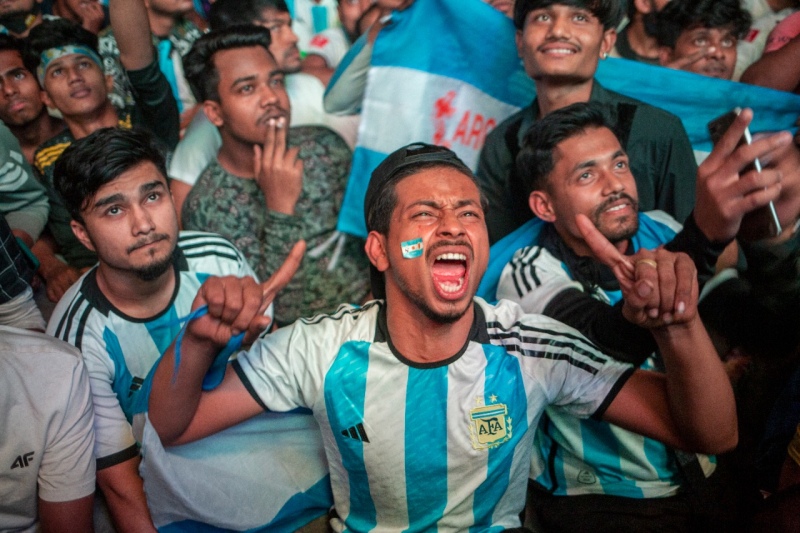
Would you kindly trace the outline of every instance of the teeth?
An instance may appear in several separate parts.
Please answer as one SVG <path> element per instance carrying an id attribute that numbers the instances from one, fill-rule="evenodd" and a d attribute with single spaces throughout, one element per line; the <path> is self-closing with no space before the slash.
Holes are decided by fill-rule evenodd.
<path id="1" fill-rule="evenodd" d="M 574 51 L 570 49 L 550 49 L 546 51 L 549 53 L 570 54 L 574 53 Z"/>
<path id="2" fill-rule="evenodd" d="M 436 260 L 457 260 L 466 261 L 467 257 L 463 254 L 457 253 L 445 253 L 447 254 L 442 254 L 436 257 Z"/>
<path id="3" fill-rule="evenodd" d="M 443 292 L 452 293 L 456 292 L 461 289 L 464 283 L 464 279 L 462 278 L 455 282 L 443 282 L 439 284 Z"/>
<path id="4" fill-rule="evenodd" d="M 611 208 L 608 209 L 607 212 L 617 211 L 627 207 L 627 204 L 620 204 L 622 205 L 615 206 Z"/>

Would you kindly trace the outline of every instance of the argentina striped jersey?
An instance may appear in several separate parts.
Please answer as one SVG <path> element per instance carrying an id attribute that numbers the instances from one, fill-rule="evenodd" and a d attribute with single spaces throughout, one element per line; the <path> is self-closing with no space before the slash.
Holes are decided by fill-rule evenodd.
<path id="1" fill-rule="evenodd" d="M 525 315 L 519 306 L 506 301 L 495 307 L 475 298 L 475 319 L 468 340 L 459 352 L 433 365 L 411 362 L 395 350 L 386 323 L 385 303 L 375 300 L 362 308 L 342 307 L 337 313 L 299 321 L 257 341 L 249 352 L 241 353 L 233 365 L 244 384 L 265 409 L 284 411 L 300 406 L 312 409 L 320 425 L 331 474 L 336 512 L 345 531 L 495 531 L 519 526 L 519 515 L 524 505 L 532 444 L 532 431 L 545 407 L 551 404 L 581 418 L 601 414 L 633 368 L 608 359 L 573 329 L 540 315 Z"/>
<path id="2" fill-rule="evenodd" d="M 540 424 L 535 439 L 531 478 L 556 495 L 604 494 L 632 498 L 647 498 L 673 496 L 678 492 L 682 479 L 674 454 L 664 444 L 599 420 L 577 418 L 556 410 L 548 409 Z M 568 289 L 588 290 L 585 286 L 573 279 L 568 267 L 535 240 L 531 245 L 519 250 L 503 271 L 498 284 L 497 297 L 516 301 L 528 312 L 542 312 L 559 293 Z M 631 240 L 634 251 L 641 249 L 654 249 L 672 240 L 681 226 L 666 213 L 655 211 L 639 215 L 640 222 L 639 231 Z M 612 306 L 622 298 L 621 290 L 606 290 L 594 285 L 588 294 Z M 700 465 L 707 476 L 714 471 L 713 458 L 698 454 Z M 643 369 L 655 369 L 655 362 L 651 357 L 642 365 Z"/>
<path id="3" fill-rule="evenodd" d="M 47 332 L 80 348 L 88 370 L 94 406 L 96 439 L 95 450 L 98 470 L 119 464 L 139 454 L 137 443 L 142 445 L 142 473 L 152 519 L 161 532 L 234 530 L 245 531 L 268 524 L 277 528 L 296 529 L 326 511 L 331 500 L 319 431 L 313 418 L 308 415 L 288 415 L 284 417 L 259 417 L 239 426 L 184 446 L 164 449 L 145 417 L 152 374 L 160 357 L 180 331 L 180 319 L 188 315 L 193 301 L 202 283 L 210 276 L 256 276 L 241 253 L 219 235 L 188 231 L 180 233 L 174 259 L 176 285 L 170 302 L 162 312 L 148 319 L 137 319 L 126 315 L 115 308 L 98 288 L 95 268 L 86 274 L 63 296 L 51 319 Z"/>

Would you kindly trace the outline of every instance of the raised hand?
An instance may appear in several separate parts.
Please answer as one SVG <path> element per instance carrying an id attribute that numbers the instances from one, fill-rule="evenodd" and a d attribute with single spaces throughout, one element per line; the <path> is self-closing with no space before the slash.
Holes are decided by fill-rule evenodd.
<path id="1" fill-rule="evenodd" d="M 696 268 L 692 261 L 686 254 L 670 252 L 662 248 L 655 250 L 642 250 L 631 256 L 622 255 L 593 224 L 587 216 L 579 214 L 576 218 L 577 227 L 597 260 L 610 267 L 618 280 L 623 294 L 623 316 L 629 321 L 640 326 L 650 329 L 688 322 L 696 318 L 698 291 Z"/>
<path id="2" fill-rule="evenodd" d="M 226 345 L 230 338 L 242 332 L 246 332 L 244 341 L 246 345 L 251 342 L 271 323 L 271 318 L 264 314 L 276 295 L 291 279 L 299 267 L 306 249 L 305 242 L 301 240 L 296 243 L 279 269 L 265 282 L 260 284 L 250 277 L 241 278 L 233 276 L 219 277 L 211 277 L 202 285 L 192 305 L 193 310 L 208 305 L 208 313 L 190 323 L 187 329 L 187 335 L 191 335 L 193 342 L 205 344 L 210 348 L 220 348 Z"/>
<path id="3" fill-rule="evenodd" d="M 744 215 L 768 204 L 780 196 L 782 172 L 774 168 L 766 168 L 759 172 L 755 170 L 745 170 L 756 158 L 771 159 L 791 142 L 791 135 L 786 131 L 757 140 L 750 145 L 737 146 L 746 128 L 752 120 L 752 111 L 746 108 L 737 117 L 710 154 L 698 169 L 694 218 L 702 233 L 712 241 L 723 242 L 733 239 L 740 229 Z"/>
<path id="4" fill-rule="evenodd" d="M 294 214 L 295 206 L 302 191 L 303 163 L 298 157 L 299 147 L 287 148 L 286 137 L 287 139 L 288 121 L 283 117 L 276 119 L 269 119 L 267 131 L 263 147 L 254 145 L 254 158 L 255 178 L 258 185 L 265 197 L 267 208 L 274 211 L 290 215 Z"/>

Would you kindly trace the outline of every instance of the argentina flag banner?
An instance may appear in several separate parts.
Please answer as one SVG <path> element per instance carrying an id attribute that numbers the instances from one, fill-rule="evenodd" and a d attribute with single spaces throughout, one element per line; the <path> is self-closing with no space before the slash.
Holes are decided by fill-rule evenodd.
<path id="1" fill-rule="evenodd" d="M 338 230 L 358 236 L 367 235 L 363 215 L 363 200 L 371 172 L 387 154 L 408 143 L 419 141 L 450 147 L 474 170 L 487 133 L 507 117 L 532 102 L 535 92 L 533 83 L 524 71 L 516 50 L 515 29 L 510 19 L 481 0 L 417 0 L 409 9 L 393 13 L 391 22 L 379 33 L 375 42 L 362 108 L 361 122 L 348 185 L 340 214 Z M 754 133 L 792 128 L 800 113 L 800 96 L 621 59 L 601 60 L 596 77 L 607 88 L 662 108 L 680 116 L 697 153 L 710 152 L 711 145 L 706 126 L 709 121 L 737 106 L 753 108 L 755 116 L 751 129 Z"/>

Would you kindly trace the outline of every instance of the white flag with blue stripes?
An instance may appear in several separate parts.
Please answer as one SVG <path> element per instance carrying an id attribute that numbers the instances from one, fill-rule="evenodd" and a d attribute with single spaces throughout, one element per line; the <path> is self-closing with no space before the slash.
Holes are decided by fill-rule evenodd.
<path id="1" fill-rule="evenodd" d="M 515 30 L 510 19 L 480 0 L 418 0 L 408 9 L 393 14 L 391 23 L 379 33 L 373 48 L 372 62 L 362 107 L 362 119 L 349 182 L 339 220 L 339 230 L 359 236 L 367 235 L 363 215 L 363 200 L 371 172 L 387 154 L 408 143 L 419 141 L 449 146 L 474 170 L 487 133 L 504 119 L 534 99 L 534 86 L 523 70 L 515 45 Z M 753 132 L 791 128 L 800 113 L 800 96 L 620 59 L 609 59 L 601 62 L 596 78 L 607 88 L 668 110 L 681 118 L 696 150 L 710 152 L 710 142 L 706 129 L 707 122 L 737 106 L 754 108 Z"/>

